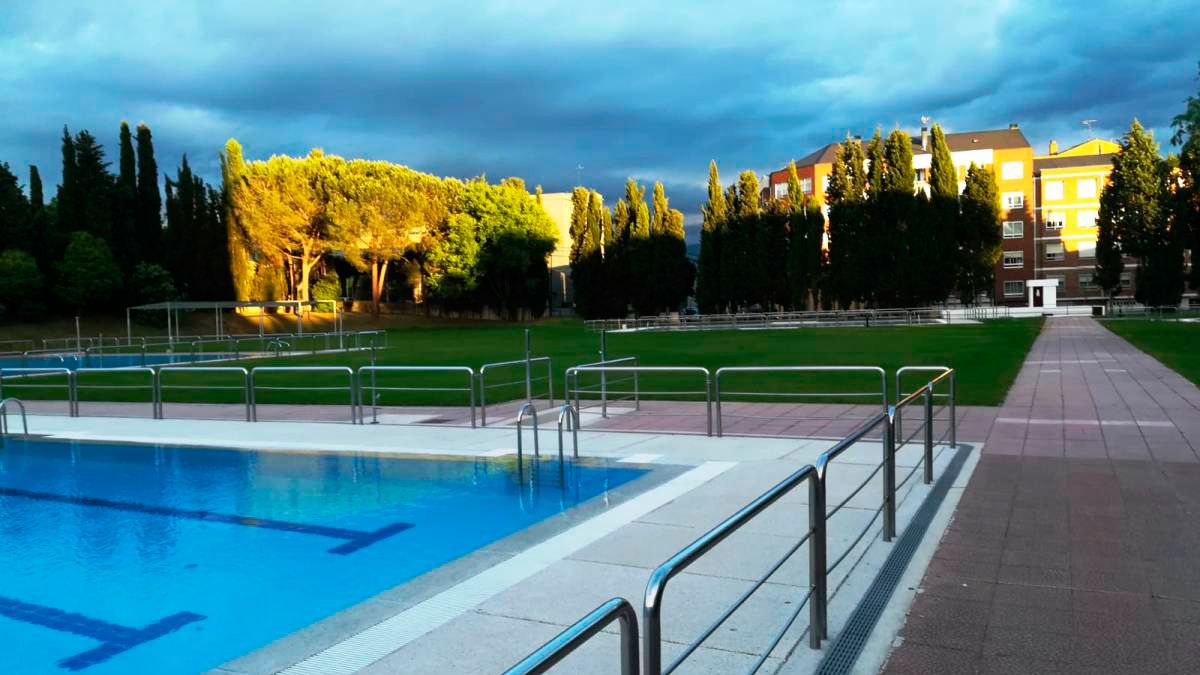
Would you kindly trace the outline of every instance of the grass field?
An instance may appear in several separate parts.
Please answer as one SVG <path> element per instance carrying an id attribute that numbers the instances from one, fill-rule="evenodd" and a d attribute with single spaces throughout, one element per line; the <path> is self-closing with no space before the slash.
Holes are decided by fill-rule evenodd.
<path id="1" fill-rule="evenodd" d="M 1001 402 L 1041 326 L 1041 319 L 993 321 L 977 325 L 682 332 L 607 335 L 608 357 L 637 356 L 641 365 L 703 366 L 715 371 L 717 367 L 755 365 L 867 365 L 885 368 L 890 392 L 893 386 L 892 373 L 903 365 L 949 365 L 958 369 L 958 402 L 965 405 L 995 405 Z M 523 353 L 523 325 L 477 323 L 446 326 L 428 325 L 389 330 L 388 348 L 377 351 L 378 365 L 463 365 L 478 369 L 483 363 L 519 359 Z M 574 320 L 552 320 L 531 325 L 534 354 L 552 358 L 555 398 L 563 398 L 563 374 L 568 367 L 598 359 L 599 336 Z M 878 376 L 820 374 L 803 376 L 739 376 L 721 380 L 724 390 L 737 400 L 736 391 L 878 392 Z M 345 390 L 307 391 L 277 391 L 269 387 L 345 387 L 346 377 L 336 374 L 259 373 L 257 398 L 260 403 L 343 403 L 348 399 Z M 149 401 L 146 373 L 85 373 L 79 376 L 80 401 Z M 186 377 L 186 383 L 231 387 L 214 390 L 164 389 L 164 401 L 235 402 L 243 400 L 239 383 L 228 375 L 199 373 Z M 361 366 L 370 363 L 369 353 L 357 352 L 237 361 L 241 366 Z M 379 387 L 466 387 L 462 375 L 378 375 Z M 466 404 L 465 392 L 407 392 L 382 392 L 380 404 Z M 647 399 L 651 391 L 699 392 L 703 379 L 693 375 L 644 375 L 639 384 Z M 489 372 L 489 382 L 514 382 L 507 386 L 488 386 L 488 403 L 510 400 L 523 395 L 523 367 Z M 63 388 L 30 389 L 10 380 L 5 385 L 5 394 L 31 398 L 62 398 Z M 878 399 L 827 397 L 818 400 L 874 401 Z M 185 384 L 185 376 L 174 375 L 163 384 Z M 664 396 L 675 400 L 701 397 L 695 393 Z M 922 376 L 914 376 L 904 387 L 914 389 Z M 537 366 L 534 377 L 545 377 L 544 366 Z M 545 391 L 545 381 L 537 381 L 535 391 Z M 52 380 L 39 377 L 39 383 L 50 384 Z M 580 384 L 595 384 L 593 376 Z M 610 390 L 625 386 L 614 381 Z"/>
<path id="2" fill-rule="evenodd" d="M 1196 340 L 1200 340 L 1200 323 L 1125 319 L 1123 320 L 1107 320 L 1102 323 L 1110 330 L 1185 377 L 1195 384 L 1200 385 L 1200 351 L 1195 349 Z"/>

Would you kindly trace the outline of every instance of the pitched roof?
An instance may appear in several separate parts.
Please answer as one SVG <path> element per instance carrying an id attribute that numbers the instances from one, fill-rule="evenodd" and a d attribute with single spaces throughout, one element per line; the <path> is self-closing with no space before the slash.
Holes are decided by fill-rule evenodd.
<path id="1" fill-rule="evenodd" d="M 1059 156 L 1034 158 L 1034 171 L 1057 168 L 1078 167 L 1111 166 L 1115 152 L 1095 155 Z"/>
<path id="2" fill-rule="evenodd" d="M 1019 128 L 961 132 L 945 134 L 950 151 L 955 152 L 982 149 L 1004 149 L 1032 147 Z M 841 143 L 830 143 L 795 161 L 797 167 L 834 162 Z M 932 152 L 921 147 L 919 135 L 912 137 L 914 156 Z M 862 139 L 856 139 L 861 145 L 869 142 Z"/>

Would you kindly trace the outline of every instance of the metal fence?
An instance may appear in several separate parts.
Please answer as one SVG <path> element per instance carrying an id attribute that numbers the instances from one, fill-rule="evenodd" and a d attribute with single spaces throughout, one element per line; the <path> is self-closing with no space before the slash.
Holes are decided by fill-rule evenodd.
<path id="1" fill-rule="evenodd" d="M 895 374 L 895 397 L 898 402 L 907 396 L 902 387 L 902 378 L 905 373 L 935 373 L 939 375 L 949 373 L 948 378 L 935 377 L 938 384 L 945 383 L 947 390 L 939 392 L 935 391 L 930 394 L 935 399 L 946 399 L 945 403 L 935 412 L 934 421 L 945 421 L 948 425 L 951 445 L 956 445 L 957 431 L 957 420 L 956 401 L 957 397 L 956 374 L 954 370 L 945 366 L 906 366 L 898 369 Z M 896 418 L 897 435 L 902 435 L 903 418 Z M 943 410 L 948 411 L 948 417 L 944 419 L 936 416 Z"/>
<path id="2" fill-rule="evenodd" d="M 358 419 L 357 393 L 354 372 L 351 368 L 335 366 L 317 367 L 261 366 L 250 369 L 249 380 L 249 390 L 251 414 L 252 421 L 258 422 L 257 405 L 257 391 L 345 391 L 349 394 L 350 420 L 353 425 Z M 347 378 L 347 386 L 259 386 L 256 381 L 258 373 L 333 373 L 344 374 Z"/>
<path id="3" fill-rule="evenodd" d="M 75 417 L 79 415 L 80 395 L 81 390 L 122 391 L 135 391 L 144 390 L 148 392 L 151 417 L 156 417 L 158 411 L 156 389 L 155 383 L 157 378 L 154 369 L 140 366 L 113 368 L 92 368 L 80 369 L 73 372 Z M 112 375 L 128 375 L 145 376 L 147 381 L 143 384 L 118 384 L 112 382 Z M 98 382 L 88 383 L 87 379 L 99 375 L 106 376 L 105 382 Z"/>
<path id="4" fill-rule="evenodd" d="M 155 393 L 155 418 L 160 419 L 165 419 L 163 410 L 164 396 L 164 391 L 175 390 L 214 390 L 241 391 L 245 407 L 245 417 L 247 422 L 253 421 L 253 408 L 249 372 L 246 368 L 238 367 L 220 367 L 177 366 L 156 368 L 154 381 Z M 175 375 L 183 375 L 213 373 L 240 374 L 241 382 L 238 386 L 203 384 L 163 384 L 163 377 L 168 373 Z"/>
<path id="5" fill-rule="evenodd" d="M 637 356 L 619 357 L 586 364 L 581 364 L 574 367 L 584 369 L 600 369 L 596 384 L 590 387 L 580 385 L 577 376 L 574 391 L 575 408 L 579 409 L 581 396 L 585 394 L 595 394 L 600 401 L 601 415 L 604 419 L 608 417 L 608 405 L 610 401 L 633 401 L 635 411 L 640 409 L 640 394 L 639 379 L 637 371 L 621 378 L 610 379 L 608 375 L 608 368 L 616 366 L 638 366 Z M 614 398 L 609 389 L 610 385 L 626 385 L 632 386 L 632 390 L 619 395 Z M 566 392 L 565 399 L 571 400 L 570 392 Z"/>
<path id="6" fill-rule="evenodd" d="M 594 332 L 619 331 L 774 329 L 832 326 L 874 326 L 919 325 L 951 322 L 950 316 L 941 308 L 901 308 L 897 309 L 873 309 L 851 310 L 735 313 L 682 315 L 590 320 L 584 323 Z"/>
<path id="7" fill-rule="evenodd" d="M 627 374 L 635 376 L 648 375 L 678 374 L 703 376 L 703 390 L 669 390 L 647 389 L 635 379 L 635 389 L 618 391 L 606 390 L 603 396 L 615 394 L 619 396 L 632 395 L 643 401 L 648 396 L 703 396 L 705 404 L 706 435 L 713 436 L 712 389 L 712 374 L 707 368 L 696 366 L 611 366 L 607 365 L 570 367 L 566 372 L 566 400 L 575 400 L 576 409 L 582 412 L 581 401 L 584 390 L 579 383 L 580 375 L 586 373 L 609 374 Z M 678 412 L 671 416 L 700 416 L 696 413 Z M 626 414 L 640 414 L 636 412 Z"/>
<path id="8" fill-rule="evenodd" d="M 817 650 L 828 636 L 829 575 L 840 566 L 874 528 L 876 521 L 882 517 L 881 537 L 886 543 L 896 538 L 896 494 L 920 468 L 924 468 L 923 480 L 927 484 L 933 481 L 934 444 L 932 400 L 935 386 L 953 376 L 954 370 L 947 370 L 871 418 L 820 456 L 815 464 L 803 466 L 671 557 L 650 574 L 643 599 L 642 654 L 645 675 L 662 675 L 673 672 L 711 636 L 801 548 L 808 544 L 809 588 L 790 611 L 748 672 L 757 672 L 807 607 L 809 646 Z M 663 601 L 669 582 L 785 495 L 802 486 L 808 486 L 809 527 L 776 562 L 664 667 L 661 629 Z M 867 477 L 831 510 L 827 503 L 827 479 L 839 456 L 877 429 L 882 429 L 881 460 Z M 541 672 L 560 660 L 601 629 L 593 627 L 616 611 L 622 600 L 616 597 L 521 661 L 512 672 Z M 829 522 L 882 472 L 881 502 L 869 521 L 831 564 L 828 560 Z M 902 481 L 896 482 L 897 435 L 894 423 L 904 408 L 920 404 L 924 412 L 922 456 Z M 623 666 L 637 651 L 622 643 Z M 627 634 L 636 634 L 636 619 L 631 617 Z"/>
<path id="9" fill-rule="evenodd" d="M 886 372 L 881 368 L 872 366 L 740 366 L 717 368 L 714 380 L 716 435 L 723 436 L 723 424 L 722 395 L 753 399 L 784 400 L 794 401 L 815 398 L 837 398 L 842 399 L 879 398 L 882 410 L 886 411 L 888 404 Z M 766 375 L 791 375 L 795 376 L 812 375 L 821 373 L 860 373 L 878 377 L 880 387 L 876 390 L 864 391 L 859 390 L 824 392 L 802 391 L 755 391 L 722 389 L 722 376 L 743 374 Z M 843 418 L 813 415 L 796 418 L 787 418 L 777 415 L 737 414 L 733 417 L 766 420 L 793 419 L 799 420 L 835 420 Z"/>
<path id="10" fill-rule="evenodd" d="M 19 368 L 0 368 L 0 399 L 5 398 L 5 384 L 7 379 L 10 393 L 14 387 L 22 389 L 64 389 L 67 396 L 68 414 L 73 417 L 78 415 L 76 403 L 76 395 L 74 371 L 64 367 L 57 367 L 35 368 L 23 367 Z M 30 381 L 45 377 L 51 377 L 56 378 L 60 376 L 64 379 L 62 383 L 41 383 Z"/>
<path id="11" fill-rule="evenodd" d="M 359 405 L 358 420 L 360 424 L 365 423 L 364 403 L 366 392 L 370 392 L 369 398 L 372 409 L 372 424 L 378 423 L 379 392 L 467 392 L 470 410 L 470 424 L 473 429 L 476 425 L 476 412 L 475 373 L 472 368 L 463 366 L 361 366 L 357 372 L 358 399 Z M 378 374 L 416 374 L 419 373 L 458 373 L 466 376 L 466 387 L 399 386 L 379 386 L 377 380 Z"/>
<path id="12" fill-rule="evenodd" d="M 607 601 L 505 672 L 505 675 L 534 675 L 547 672 L 555 665 L 614 621 L 620 621 L 620 659 L 621 675 L 638 675 L 638 652 L 637 615 L 632 605 L 623 598 L 614 598 Z"/>
<path id="13" fill-rule="evenodd" d="M 553 381 L 553 365 L 550 357 L 542 356 L 484 364 L 479 370 L 479 394 L 481 418 L 481 426 L 487 426 L 487 395 L 489 390 L 518 387 L 523 385 L 525 403 L 531 403 L 539 392 L 535 392 L 535 383 L 546 382 L 546 388 L 544 392 L 551 408 L 554 402 Z M 518 370 L 521 374 L 519 379 L 489 383 L 487 380 L 489 372 Z M 534 376 L 533 371 L 535 365 L 545 364 L 546 370 L 545 375 Z"/>

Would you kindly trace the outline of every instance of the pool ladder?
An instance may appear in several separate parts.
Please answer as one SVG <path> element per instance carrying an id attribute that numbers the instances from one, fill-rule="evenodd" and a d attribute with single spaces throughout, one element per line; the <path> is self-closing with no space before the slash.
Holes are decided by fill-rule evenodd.
<path id="1" fill-rule="evenodd" d="M 557 430 L 558 440 L 558 454 L 560 466 L 564 465 L 565 457 L 564 430 L 570 431 L 572 440 L 572 454 L 573 460 L 578 460 L 578 430 L 580 425 L 578 412 L 573 405 L 567 403 L 559 407 Z M 523 424 L 527 414 L 532 421 L 534 457 L 540 460 L 540 453 L 538 433 L 538 419 L 537 410 L 531 402 L 525 402 L 519 410 L 516 419 L 518 463 L 523 462 Z"/>
<path id="2" fill-rule="evenodd" d="M 27 420 L 26 410 L 22 401 L 16 398 L 7 398 L 0 401 L 0 446 L 2 446 L 5 437 L 9 435 L 7 418 L 8 416 L 8 405 L 13 404 L 19 407 L 21 415 L 21 419 L 24 437 L 29 435 Z"/>

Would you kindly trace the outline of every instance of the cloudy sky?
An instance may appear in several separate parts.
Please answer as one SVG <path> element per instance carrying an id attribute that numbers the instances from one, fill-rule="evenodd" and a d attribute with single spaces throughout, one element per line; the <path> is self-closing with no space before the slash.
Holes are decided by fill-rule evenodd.
<path id="1" fill-rule="evenodd" d="M 1170 119 L 1199 88 L 1200 0 L 1141 2 L 1084 1 L 947 3 L 691 2 L 426 2 L 402 0 L 320 2 L 228 1 L 2 2 L 0 36 L 0 157 L 25 177 L 28 164 L 38 164 L 50 191 L 58 176 L 61 126 L 92 131 L 114 154 L 119 120 L 146 121 L 153 129 L 160 168 L 175 168 L 182 153 L 208 178 L 217 177 L 217 154 L 227 137 L 239 138 L 250 158 L 303 153 L 315 145 L 335 154 L 391 160 L 439 175 L 516 175 L 555 192 L 582 180 L 615 199 L 626 176 L 664 182 L 673 202 L 696 222 L 709 160 L 716 159 L 727 182 L 742 168 L 765 172 L 846 134 L 899 127 L 914 131 L 927 114 L 949 131 L 1002 127 L 1016 120 L 1040 153 L 1052 137 L 1064 146 L 1087 137 L 1079 120 L 1096 119 L 1096 136 L 1116 137 L 1136 115 L 1166 144 Z"/>

